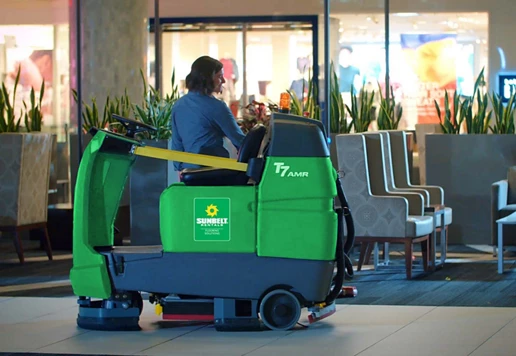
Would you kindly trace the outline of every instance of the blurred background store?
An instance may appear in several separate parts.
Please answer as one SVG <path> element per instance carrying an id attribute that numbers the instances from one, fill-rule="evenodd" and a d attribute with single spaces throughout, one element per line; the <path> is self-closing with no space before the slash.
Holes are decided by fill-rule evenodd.
<path id="1" fill-rule="evenodd" d="M 475 79 L 481 69 L 486 68 L 487 87 L 496 88 L 496 73 L 516 68 L 516 49 L 512 43 L 512 16 L 516 9 L 516 2 L 509 0 L 415 0 L 410 2 L 399 0 L 335 0 L 331 2 L 330 25 L 330 54 L 341 83 L 341 92 L 345 101 L 349 100 L 350 80 L 358 91 L 362 86 L 374 90 L 380 85 L 384 90 L 387 74 L 396 99 L 403 106 L 403 116 L 399 128 L 413 130 L 416 123 L 436 122 L 432 100 L 443 97 L 444 89 L 452 89 L 463 95 L 471 95 Z M 184 79 L 193 60 L 201 55 L 207 54 L 223 61 L 228 84 L 221 96 L 239 117 L 242 107 L 254 100 L 277 102 L 281 92 L 289 89 L 301 96 L 304 85 L 314 74 L 322 84 L 325 66 L 324 59 L 323 2 L 288 0 L 280 2 L 269 0 L 238 0 L 184 2 L 160 0 L 161 57 L 159 61 L 161 76 L 161 90 L 165 94 L 172 90 L 171 78 L 173 71 L 180 91 L 184 93 Z M 38 88 L 45 80 L 44 115 L 44 131 L 54 132 L 61 143 L 69 141 L 70 134 L 77 133 L 77 122 L 71 90 L 76 82 L 75 66 L 74 11 L 77 1 L 59 0 L 2 0 L 0 6 L 0 77 L 9 90 L 13 88 L 18 66 L 22 64 L 17 105 L 27 99 L 31 87 Z M 82 5 L 89 16 L 108 12 L 111 16 L 96 29 L 97 37 L 90 35 L 83 38 L 83 48 L 94 47 L 93 41 L 127 37 L 131 21 L 142 19 L 134 31 L 143 31 L 142 54 L 133 54 L 138 60 L 131 63 L 142 68 L 132 68 L 133 97 L 141 84 L 138 70 L 143 70 L 152 85 L 156 83 L 156 69 L 153 0 L 82 0 Z M 114 66 L 127 54 L 119 56 L 106 42 L 103 46 L 97 63 L 94 56 L 83 58 L 83 76 L 95 78 L 96 68 Z M 106 91 L 113 95 L 123 95 L 124 85 L 116 85 L 124 79 L 116 76 L 107 90 L 104 85 L 85 84 L 83 100 L 88 101 L 94 96 L 101 98 Z M 61 182 L 68 180 L 69 162 L 62 162 Z M 389 52 L 388 69 L 386 59 L 386 44 Z M 140 13 L 145 6 L 147 13 Z"/>

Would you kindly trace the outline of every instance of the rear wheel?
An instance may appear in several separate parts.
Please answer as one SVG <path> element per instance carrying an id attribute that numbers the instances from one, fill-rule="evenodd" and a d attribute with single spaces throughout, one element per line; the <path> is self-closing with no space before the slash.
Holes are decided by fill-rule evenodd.
<path id="1" fill-rule="evenodd" d="M 139 311 L 140 316 L 143 310 L 143 299 L 140 292 L 135 292 L 132 297 L 132 304 L 133 306 L 138 308 L 139 310 Z"/>
<path id="2" fill-rule="evenodd" d="M 262 300 L 259 308 L 260 316 L 265 326 L 272 330 L 288 330 L 294 327 L 297 323 L 301 315 L 301 306 L 297 297 L 289 291 L 281 289 L 276 289 L 266 294 Z"/>

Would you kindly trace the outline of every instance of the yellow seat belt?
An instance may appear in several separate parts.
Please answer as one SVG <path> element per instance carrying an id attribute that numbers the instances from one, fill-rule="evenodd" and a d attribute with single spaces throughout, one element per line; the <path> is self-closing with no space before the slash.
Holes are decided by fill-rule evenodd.
<path id="1" fill-rule="evenodd" d="M 220 157 L 208 155 L 196 154 L 147 146 L 137 146 L 134 150 L 134 154 L 141 156 L 149 157 L 159 159 L 181 162 L 210 167 L 227 169 L 246 172 L 248 166 L 246 163 L 238 162 L 234 159 Z"/>

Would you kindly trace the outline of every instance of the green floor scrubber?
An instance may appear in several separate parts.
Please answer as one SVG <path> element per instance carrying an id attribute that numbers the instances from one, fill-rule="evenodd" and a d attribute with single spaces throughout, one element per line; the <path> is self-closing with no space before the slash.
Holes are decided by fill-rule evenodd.
<path id="1" fill-rule="evenodd" d="M 236 160 L 174 151 L 146 146 L 135 138 L 135 133 L 157 130 L 138 121 L 115 116 L 127 130 L 126 136 L 104 130 L 93 129 L 93 138 L 85 150 L 78 172 L 75 193 L 73 239 L 73 266 L 70 276 L 74 294 L 78 296 L 79 309 L 77 323 L 80 328 L 102 330 L 138 330 L 143 304 L 142 293 L 147 293 L 158 314 L 169 320 L 199 320 L 213 322 L 217 330 L 289 330 L 297 324 L 303 308 L 308 308 L 310 321 L 314 321 L 332 314 L 346 274 L 352 274 L 353 267 L 346 254 L 352 245 L 354 236 L 352 220 L 338 176 L 330 161 L 327 139 L 321 122 L 289 114 L 273 113 L 269 129 L 257 125 L 246 136 Z M 125 184 L 132 165 L 139 156 L 201 164 L 204 168 L 181 171 L 181 181 L 166 188 L 160 198 L 160 234 L 162 246 L 114 246 L 114 221 Z"/>

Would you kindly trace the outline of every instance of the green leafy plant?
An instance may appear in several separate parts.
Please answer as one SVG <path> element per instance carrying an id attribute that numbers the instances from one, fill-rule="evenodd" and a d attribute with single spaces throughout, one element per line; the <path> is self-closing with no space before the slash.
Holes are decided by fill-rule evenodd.
<path id="1" fill-rule="evenodd" d="M 513 93 L 509 99 L 506 105 L 504 105 L 499 94 L 495 93 L 492 93 L 491 98 L 490 96 L 493 109 L 495 120 L 495 124 L 490 128 L 493 133 L 498 134 L 514 134 L 515 132 L 514 116 L 516 109 L 516 93 Z"/>
<path id="2" fill-rule="evenodd" d="M 109 110 L 111 103 L 110 98 L 111 97 L 107 96 L 105 106 L 102 114 L 100 114 L 98 105 L 96 97 L 91 98 L 91 105 L 90 105 L 83 101 L 83 106 L 82 113 L 83 123 L 82 128 L 85 133 L 89 132 L 93 128 L 104 129 L 108 129 L 110 124 L 112 121 Z M 76 90 L 72 89 L 72 93 L 74 98 L 77 103 L 78 101 L 78 95 Z"/>
<path id="3" fill-rule="evenodd" d="M 112 131 L 123 134 L 126 132 L 125 128 L 122 124 L 112 117 L 113 114 L 128 118 L 132 116 L 134 111 L 134 107 L 130 99 L 126 89 L 123 95 L 119 97 L 115 97 L 114 100 L 110 100 L 108 104 L 108 111 L 107 115 L 109 115 L 109 126 Z"/>
<path id="4" fill-rule="evenodd" d="M 488 110 L 489 100 L 487 92 L 482 94 L 482 87 L 485 86 L 484 69 L 482 69 L 476 80 L 472 97 L 466 99 L 462 104 L 462 109 L 460 114 L 464 116 L 464 120 L 466 127 L 466 132 L 469 134 L 487 134 L 488 132 L 492 111 Z"/>
<path id="5" fill-rule="evenodd" d="M 448 134 L 459 134 L 463 124 L 465 127 L 465 132 L 469 134 L 487 134 L 489 130 L 489 125 L 493 111 L 488 109 L 489 103 L 489 96 L 487 92 L 483 93 L 482 89 L 485 85 L 484 69 L 482 69 L 476 79 L 472 96 L 467 98 L 460 102 L 458 93 L 455 91 L 453 98 L 453 112 L 450 106 L 450 101 L 448 91 L 445 91 L 444 106 L 444 114 L 441 110 L 438 103 L 434 99 L 434 103 L 443 133 Z"/>
<path id="6" fill-rule="evenodd" d="M 24 101 L 23 103 L 25 110 L 24 119 L 26 130 L 29 132 L 40 132 L 42 128 L 43 115 L 42 110 L 42 103 L 44 95 L 45 83 L 44 80 L 41 85 L 40 92 L 38 101 L 36 99 L 35 92 L 34 88 L 31 88 L 30 97 L 30 109 L 28 109 L 26 104 Z"/>
<path id="7" fill-rule="evenodd" d="M 359 91 L 359 96 L 357 96 L 354 88 L 352 86 L 351 91 L 351 108 L 346 104 L 345 106 L 353 122 L 353 126 L 356 133 L 367 132 L 370 125 L 373 120 L 374 115 L 373 108 L 374 91 L 369 93 L 363 88 Z"/>
<path id="8" fill-rule="evenodd" d="M 144 137 L 145 139 L 154 140 L 170 139 L 172 133 L 171 130 L 170 120 L 173 106 L 180 96 L 178 87 L 175 83 L 175 71 L 173 72 L 171 80 L 173 89 L 171 94 L 167 94 L 164 98 L 160 94 L 153 86 L 148 85 L 142 70 L 140 70 L 141 77 L 143 82 L 143 93 L 144 99 L 142 105 L 135 105 L 135 115 L 139 120 L 156 128 L 158 132 L 146 132 L 138 134 Z"/>
<path id="9" fill-rule="evenodd" d="M 339 89 L 339 81 L 336 72 L 335 72 L 333 63 L 332 62 L 330 72 L 331 70 L 332 76 L 330 82 L 330 132 L 338 134 L 343 133 L 350 133 L 353 127 L 353 120 L 348 120 L 348 114 L 346 110 L 342 96 Z"/>
<path id="10" fill-rule="evenodd" d="M 402 117 L 403 111 L 402 107 L 395 102 L 393 89 L 391 85 L 390 90 L 390 94 L 389 98 L 384 97 L 382 92 L 379 88 L 380 96 L 380 106 L 377 121 L 379 131 L 380 130 L 396 130 Z"/>
<path id="11" fill-rule="evenodd" d="M 83 101 L 83 106 L 82 113 L 83 123 L 82 128 L 85 133 L 89 132 L 92 128 L 105 129 L 116 132 L 123 133 L 124 127 L 117 120 L 112 117 L 113 114 L 117 114 L 124 117 L 128 117 L 132 116 L 133 106 L 128 95 L 126 90 L 124 94 L 120 97 L 111 98 L 110 96 L 107 96 L 103 111 L 100 112 L 96 97 L 91 98 L 91 105 Z M 72 89 L 73 96 L 76 102 L 78 102 L 77 90 Z"/>
<path id="12" fill-rule="evenodd" d="M 308 91 L 306 97 L 304 96 L 305 90 L 305 86 L 303 82 L 302 94 L 303 93 L 301 98 L 298 98 L 295 92 L 288 90 L 287 91 L 291 98 L 291 106 L 290 113 L 294 115 L 303 116 L 307 116 L 310 118 L 317 120 L 321 120 L 321 109 L 319 105 L 317 100 L 318 94 L 317 86 L 315 84 L 315 79 L 312 75 L 310 69 L 308 75 L 310 79 L 308 83 Z"/>
<path id="13" fill-rule="evenodd" d="M 454 92 L 453 100 L 452 102 L 454 106 L 450 107 L 450 102 L 449 95 L 447 90 L 445 90 L 444 103 L 444 112 L 442 112 L 437 101 L 434 99 L 434 104 L 436 109 L 442 131 L 446 134 L 459 134 L 462 123 L 464 116 L 459 114 L 461 110 L 461 103 L 457 91 Z"/>
<path id="14" fill-rule="evenodd" d="M 0 92 L 0 133 L 13 132 L 19 132 L 20 128 L 20 123 L 23 116 L 22 110 L 20 110 L 20 115 L 18 118 L 15 112 L 15 105 L 16 93 L 20 77 L 21 68 L 19 68 L 16 76 L 14 85 L 12 103 L 10 99 L 10 94 L 3 82 Z"/>

